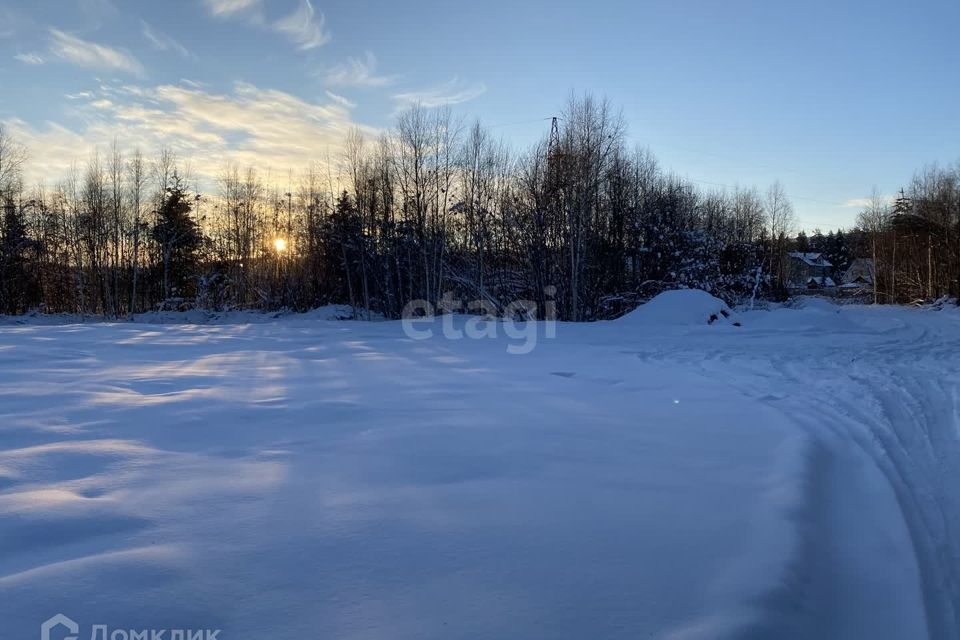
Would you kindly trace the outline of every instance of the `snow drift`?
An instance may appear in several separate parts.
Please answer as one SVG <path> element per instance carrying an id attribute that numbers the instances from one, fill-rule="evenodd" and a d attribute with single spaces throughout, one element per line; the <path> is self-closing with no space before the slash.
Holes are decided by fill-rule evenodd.
<path id="1" fill-rule="evenodd" d="M 618 320 L 622 323 L 643 326 L 677 327 L 732 322 L 732 312 L 725 302 L 702 290 L 689 289 L 665 291 Z"/>

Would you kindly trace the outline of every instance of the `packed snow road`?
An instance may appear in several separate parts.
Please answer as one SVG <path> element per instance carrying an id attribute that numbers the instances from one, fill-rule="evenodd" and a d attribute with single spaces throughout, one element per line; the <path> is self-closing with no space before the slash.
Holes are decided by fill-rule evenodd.
<path id="1" fill-rule="evenodd" d="M 221 630 L 220 640 L 327 638 L 721 638 L 956 639 L 960 629 L 960 312 L 809 305 L 807 309 L 753 312 L 707 325 L 701 300 L 688 298 L 608 323 L 559 326 L 552 340 L 544 332 L 528 355 L 510 355 L 518 336 L 454 340 L 409 338 L 398 323 L 329 322 L 291 316 L 272 322 L 214 325 L 85 324 L 0 326 L 0 638 L 38 638 L 41 623 L 59 613 L 75 622 L 86 640 L 94 630 Z"/>

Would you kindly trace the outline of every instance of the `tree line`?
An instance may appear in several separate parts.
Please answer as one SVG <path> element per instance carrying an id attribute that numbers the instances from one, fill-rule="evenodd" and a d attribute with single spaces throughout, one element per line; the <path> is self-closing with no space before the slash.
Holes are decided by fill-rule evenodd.
<path id="1" fill-rule="evenodd" d="M 250 309 L 307 309 L 338 302 L 396 319 L 410 301 L 422 300 L 441 307 L 451 298 L 479 301 L 485 313 L 504 313 L 516 299 L 534 301 L 539 314 L 551 303 L 561 320 L 590 320 L 612 317 L 667 288 L 699 287 L 731 302 L 765 296 L 784 296 L 787 253 L 797 247 L 792 206 L 779 182 L 763 193 L 755 188 L 708 192 L 662 170 L 648 150 L 627 148 L 625 121 L 605 100 L 572 96 L 548 137 L 519 153 L 478 123 L 466 126 L 448 110 L 413 107 L 401 114 L 392 129 L 371 140 L 355 130 L 346 134 L 335 178 L 330 163 L 312 166 L 280 187 L 253 168 L 223 167 L 212 193 L 201 194 L 190 176 L 189 160 L 164 149 L 149 158 L 140 150 L 124 151 L 116 141 L 105 155 L 95 151 L 88 162 L 51 187 L 27 187 L 22 177 L 28 151 L 0 129 L 0 200 L 3 204 L 0 307 L 5 314 L 35 310 L 116 316 L 161 308 Z M 898 246 L 899 287 L 905 287 L 916 261 L 906 249 L 909 237 L 900 222 L 891 245 L 888 228 L 869 227 L 870 243 L 883 267 L 888 246 Z M 936 213 L 944 231 L 936 239 L 938 250 L 949 245 L 957 226 L 956 208 Z M 949 263 L 938 263 L 929 293 L 950 289 Z M 932 208 L 913 207 L 924 220 Z"/>
<path id="2" fill-rule="evenodd" d="M 874 289 L 875 302 L 907 304 L 936 300 L 946 296 L 960 299 L 960 165 L 950 168 L 932 165 L 916 173 L 908 185 L 892 201 L 875 192 L 858 218 L 858 225 L 865 237 L 864 256 L 870 258 L 874 264 L 876 285 Z"/>

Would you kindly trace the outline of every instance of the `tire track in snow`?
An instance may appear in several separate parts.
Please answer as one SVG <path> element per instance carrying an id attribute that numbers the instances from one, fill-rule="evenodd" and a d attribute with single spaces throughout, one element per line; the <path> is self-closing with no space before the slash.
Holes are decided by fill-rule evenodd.
<path id="1" fill-rule="evenodd" d="M 807 611 L 809 631 L 820 637 L 848 638 L 864 630 L 851 620 L 863 615 L 862 624 L 876 627 L 866 637 L 951 639 L 960 637 L 960 505 L 960 448 L 957 398 L 959 386 L 954 361 L 958 348 L 956 340 L 932 333 L 927 326 L 882 336 L 883 341 L 855 354 L 842 348 L 826 359 L 799 344 L 778 355 L 770 353 L 750 361 L 719 350 L 705 355 L 700 364 L 707 375 L 721 374 L 742 392 L 744 375 L 748 375 L 754 392 L 779 408 L 819 441 L 832 460 L 810 488 L 818 501 L 838 501 L 850 496 L 856 481 L 841 463 L 856 464 L 858 459 L 869 461 L 889 485 L 915 561 L 926 630 L 925 634 L 869 622 L 883 615 L 883 610 L 861 598 L 865 611 L 840 610 L 831 617 L 823 614 L 834 597 L 849 598 L 851 588 L 868 589 L 867 579 L 884 579 L 875 575 L 842 576 L 842 571 L 870 572 L 869 557 L 857 561 L 855 547 L 844 552 L 831 536 L 849 536 L 852 532 L 834 522 L 844 514 L 821 510 L 815 523 L 822 531 L 814 533 L 804 561 L 812 563 L 822 575 L 812 579 L 801 601 L 821 603 L 815 610 Z M 901 581 L 895 572 L 886 578 L 896 587 L 885 596 L 891 607 L 910 597 L 906 590 L 913 580 L 904 566 Z M 743 637 L 763 637 L 764 627 L 781 637 L 809 637 L 805 632 L 792 636 L 784 627 L 787 611 L 781 607 L 778 620 L 760 626 L 760 635 L 747 634 Z M 878 514 L 880 503 L 860 504 L 861 517 Z M 847 569 L 822 562 L 832 553 Z M 890 563 L 889 556 L 871 558 L 875 564 Z M 879 532 L 865 531 L 882 548 Z M 867 471 L 858 490 L 869 491 Z M 837 588 L 845 578 L 851 587 Z M 886 528 L 898 526 L 887 518 Z M 833 594 L 816 593 L 819 588 Z"/>
<path id="2" fill-rule="evenodd" d="M 706 378 L 725 381 L 729 386 L 778 410 L 813 438 L 816 455 L 810 458 L 808 486 L 811 521 L 794 523 L 806 538 L 784 570 L 781 587 L 771 590 L 760 607 L 766 613 L 755 627 L 737 636 L 744 638 L 875 638 L 948 640 L 960 637 L 960 367 L 957 363 L 960 346 L 952 317 L 896 309 L 897 318 L 878 310 L 859 327 L 833 333 L 816 329 L 746 332 L 730 341 L 710 334 L 687 336 L 630 352 L 641 360 L 697 366 Z"/>
<path id="3" fill-rule="evenodd" d="M 957 534 L 960 512 L 956 492 L 960 487 L 960 457 L 957 453 L 957 428 L 953 398 L 956 393 L 956 385 L 951 390 L 930 376 L 920 385 L 914 377 L 901 374 L 892 377 L 895 382 L 864 381 L 863 388 L 873 390 L 882 411 L 880 423 L 872 425 L 873 432 L 882 445 L 884 457 L 878 460 L 896 493 L 913 541 L 923 580 L 924 599 L 931 638 L 960 638 L 960 557 Z"/>

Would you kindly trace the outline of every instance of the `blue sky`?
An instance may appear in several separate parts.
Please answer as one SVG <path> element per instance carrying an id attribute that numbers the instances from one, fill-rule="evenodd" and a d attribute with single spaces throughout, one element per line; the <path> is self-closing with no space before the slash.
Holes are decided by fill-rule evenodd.
<path id="1" fill-rule="evenodd" d="M 213 175 L 227 162 L 268 166 L 278 175 L 339 154 L 338 141 L 349 127 L 360 126 L 372 133 L 390 125 L 398 109 L 411 102 L 451 105 L 458 115 L 478 117 L 520 148 L 540 138 L 572 89 L 607 96 L 629 121 L 631 142 L 649 147 L 666 167 L 702 184 L 760 186 L 779 179 L 785 184 L 804 228 L 850 225 L 857 212 L 857 202 L 875 187 L 890 195 L 924 164 L 960 161 L 960 2 L 693 0 L 564 2 L 539 0 L 468 2 L 359 0 L 334 2 L 311 0 L 1 0 L 0 17 L 0 121 L 31 147 L 31 177 L 62 173 L 114 139 L 151 150 L 170 143 L 191 159 L 198 176 Z"/>

